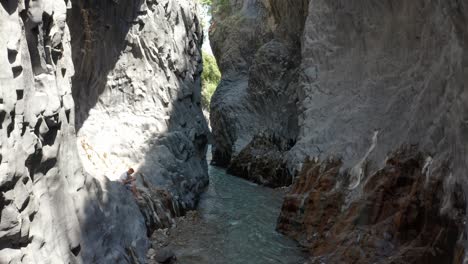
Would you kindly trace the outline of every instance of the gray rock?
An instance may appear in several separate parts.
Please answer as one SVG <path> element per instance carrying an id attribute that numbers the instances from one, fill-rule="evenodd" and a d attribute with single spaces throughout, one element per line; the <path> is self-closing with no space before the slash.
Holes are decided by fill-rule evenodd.
<path id="1" fill-rule="evenodd" d="M 156 253 L 155 249 L 151 248 L 150 248 L 147 253 L 147 256 L 151 258 L 154 258 L 154 256 Z"/>
<path id="2" fill-rule="evenodd" d="M 156 252 L 154 256 L 154 260 L 158 261 L 157 262 L 166 264 L 173 263 L 176 259 L 176 257 L 173 251 L 169 250 L 171 249 L 164 248 Z"/>
<path id="3" fill-rule="evenodd" d="M 419 3 L 402 4 L 395 7 L 388 3 L 382 6 L 365 6 L 349 2 L 332 3 L 311 0 L 293 5 L 287 1 L 232 1 L 225 6 L 219 6 L 214 16 L 215 25 L 209 34 L 224 77 L 211 102 L 211 121 L 215 141 L 213 161 L 226 165 L 250 142 L 253 136 L 268 128 L 287 138 L 297 139 L 297 143 L 285 157 L 291 170 L 298 169 L 307 156 L 324 159 L 331 155 L 342 156 L 346 167 L 351 169 L 352 182 L 357 182 L 357 173 L 366 161 L 370 161 L 371 171 L 381 167 L 388 153 L 403 145 L 419 144 L 420 148 L 433 153 L 431 167 L 438 167 L 447 159 L 453 166 L 450 181 L 460 181 L 466 168 L 463 158 L 466 145 L 454 142 L 465 142 L 467 138 L 458 132 L 465 130 L 466 97 L 463 88 L 466 66 L 464 37 L 467 32 L 462 17 L 468 11 L 465 4 L 432 3 L 421 14 Z M 432 23 L 427 21 L 438 21 L 433 33 L 429 34 Z M 398 17 L 391 16 L 393 8 L 401 11 Z M 400 29 L 398 34 L 394 35 L 393 26 Z"/>
<path id="4" fill-rule="evenodd" d="M 468 68 L 467 51 L 467 26 L 468 5 L 459 1 L 432 2 L 424 1 L 381 2 L 331 1 L 318 0 L 300 1 L 242 0 L 219 2 L 216 8 L 210 39 L 223 74 L 222 81 L 212 99 L 210 118 L 214 136 L 213 162 L 227 167 L 243 158 L 242 164 L 249 164 L 245 150 L 254 137 L 267 128 L 274 131 L 281 137 L 294 140 L 296 144 L 282 158 L 292 175 L 300 170 L 305 158 L 324 160 L 334 156 L 342 159 L 346 187 L 351 190 L 346 197 L 346 205 L 361 198 L 366 177 L 382 168 L 390 153 L 402 147 L 415 146 L 423 153 L 428 153 L 424 171 L 427 178 L 443 177 L 444 187 L 443 203 L 440 209 L 447 214 L 453 214 L 454 189 L 460 186 L 466 190 L 466 182 L 468 139 L 467 132 L 468 94 L 466 90 Z"/>
<path id="5" fill-rule="evenodd" d="M 299 1 L 295 4 L 291 4 L 284 1 L 243 1 L 243 4 L 233 4 L 223 12 L 217 12 L 214 16 L 215 25 L 210 32 L 211 43 L 223 74 L 221 82 L 212 99 L 210 118 L 215 143 L 213 149 L 213 162 L 218 164 L 227 166 L 232 158 L 238 155 L 254 136 L 267 129 L 275 132 L 279 136 L 288 140 L 296 138 L 299 130 L 297 122 L 298 114 L 297 104 L 299 100 L 296 81 L 299 74 L 300 56 L 300 40 L 304 22 L 307 14 L 305 9 L 307 1 Z M 277 10 L 281 14 L 281 18 L 274 17 Z"/>
<path id="6" fill-rule="evenodd" d="M 17 183 L 14 188 L 15 202 L 17 209 L 22 211 L 27 204 L 28 201 L 30 197 L 30 193 L 25 186 L 21 181 Z"/>
<path id="7" fill-rule="evenodd" d="M 208 180 L 205 157 L 208 128 L 200 107 L 200 75 L 202 70 L 200 50 L 202 35 L 196 10 L 196 3 L 188 0 L 144 1 L 98 1 L 91 2 L 42 0 L 29 2 L 10 0 L 1 2 L 0 9 L 0 188 L 1 192 L 0 263 L 115 263 L 144 262 L 149 243 L 147 233 L 155 228 L 171 224 L 171 219 L 183 213 L 182 205 L 192 209 Z M 138 187 L 147 198 L 145 203 L 139 203 L 114 179 L 130 166 L 136 167 L 140 173 L 138 177 Z M 175 172 L 180 176 L 176 178 L 170 176 Z M 186 185 L 179 184 L 186 179 Z"/>

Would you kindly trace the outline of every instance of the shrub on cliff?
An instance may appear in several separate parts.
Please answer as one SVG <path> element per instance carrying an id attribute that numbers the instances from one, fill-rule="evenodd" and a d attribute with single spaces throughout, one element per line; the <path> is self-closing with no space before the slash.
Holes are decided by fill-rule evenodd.
<path id="1" fill-rule="evenodd" d="M 199 0 L 199 3 L 206 6 L 211 6 L 212 4 L 212 0 Z"/>
<path id="2" fill-rule="evenodd" d="M 213 55 L 203 52 L 203 62 L 202 85 L 202 108 L 209 109 L 211 98 L 219 83 L 221 78 L 221 74 L 217 65 L 216 60 Z"/>

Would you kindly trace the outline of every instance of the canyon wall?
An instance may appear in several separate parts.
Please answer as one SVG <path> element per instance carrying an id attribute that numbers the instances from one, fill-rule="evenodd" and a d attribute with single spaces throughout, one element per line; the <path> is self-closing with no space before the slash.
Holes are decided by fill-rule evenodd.
<path id="1" fill-rule="evenodd" d="M 191 1 L 113 1 L 47 0 L 25 1 L 7 0 L 0 3 L 0 142 L 1 146 L 0 165 L 0 263 L 144 263 L 150 232 L 156 228 L 171 225 L 174 217 L 195 206 L 199 195 L 208 182 L 205 157 L 208 129 L 200 107 L 201 44 L 203 37 L 197 14 L 197 4 Z M 120 183 L 113 181 L 129 167 L 134 167 L 139 171 L 137 185 L 143 195 L 138 202 Z"/>
<path id="2" fill-rule="evenodd" d="M 394 255 L 396 263 L 418 263 L 431 259 L 426 250 L 432 250 L 433 261 L 460 262 L 464 257 L 465 199 L 467 162 L 467 110 L 468 94 L 466 89 L 468 68 L 467 41 L 467 24 L 468 6 L 463 1 L 325 1 L 321 0 L 299 1 L 234 1 L 217 1 L 210 38 L 224 77 L 212 100 L 211 119 L 215 142 L 213 158 L 216 163 L 227 167 L 232 173 L 269 186 L 280 186 L 293 182 L 293 189 L 286 199 L 278 226 L 281 231 L 294 237 L 311 250 L 317 261 L 340 262 L 346 241 L 356 240 L 357 246 L 349 248 L 357 263 L 380 260 Z M 382 241 L 394 251 L 374 253 Z M 356 214 L 356 208 L 376 201 L 375 208 L 368 208 Z M 411 187 L 416 191 L 403 198 L 399 193 Z M 394 201 L 390 204 L 375 198 L 389 192 L 386 198 Z M 410 249 L 420 248 L 405 255 L 400 250 L 406 246 Z M 327 164 L 331 159 L 334 171 L 327 173 Z M 327 239 L 334 247 L 318 246 Z M 326 200 L 334 198 L 337 203 L 327 207 Z M 408 208 L 405 201 L 411 201 L 418 210 Z M 403 239 L 402 232 L 412 233 Z M 396 182 L 384 182 L 386 177 Z M 429 214 L 433 216 L 433 222 L 427 219 Z M 317 173 L 309 170 L 316 167 Z"/>
<path id="3" fill-rule="evenodd" d="M 73 61 L 77 69 L 72 84 L 73 95 L 77 107 L 75 123 L 78 135 L 77 144 L 86 170 L 96 176 L 105 176 L 113 180 L 132 166 L 151 184 L 171 190 L 185 208 L 195 207 L 197 196 L 207 184 L 207 177 L 205 157 L 208 129 L 200 107 L 201 74 L 202 70 L 200 47 L 203 39 L 203 32 L 196 11 L 196 4 L 192 1 L 136 1 L 104 2 L 80 1 L 71 10 L 69 22 L 72 39 Z"/>
<path id="4" fill-rule="evenodd" d="M 261 163 L 274 163 L 265 149 L 257 149 L 256 160 L 252 166 L 241 150 L 250 143 L 255 135 L 276 139 L 275 151 L 282 152 L 291 148 L 298 135 L 298 105 L 300 97 L 297 90 L 301 58 L 301 35 L 307 15 L 308 1 L 217 1 L 213 8 L 213 21 L 210 31 L 210 38 L 213 50 L 223 75 L 221 82 L 212 99 L 210 119 L 215 142 L 213 150 L 213 162 L 223 166 L 230 166 L 230 172 L 267 185 L 276 186 L 282 184 L 269 179 L 267 173 L 254 173 L 262 170 L 262 166 L 254 170 L 246 169 Z M 290 177 L 290 173 L 286 173 L 285 177 Z"/>

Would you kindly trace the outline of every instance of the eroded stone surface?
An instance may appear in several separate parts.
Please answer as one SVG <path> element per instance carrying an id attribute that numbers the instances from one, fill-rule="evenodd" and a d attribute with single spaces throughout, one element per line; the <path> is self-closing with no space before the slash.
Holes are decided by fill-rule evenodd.
<path id="1" fill-rule="evenodd" d="M 0 263 L 143 263 L 149 243 L 147 235 L 155 228 L 170 225 L 173 218 L 195 205 L 199 194 L 207 183 L 205 155 L 208 129 L 200 108 L 200 80 L 201 64 L 200 51 L 202 34 L 196 13 L 196 3 L 189 1 L 73 1 L 50 0 L 23 1 L 1 1 L 0 12 L 0 216 Z M 139 204 L 120 183 L 110 180 L 121 174 L 129 165 L 139 169 L 138 186 L 144 198 Z"/>
<path id="2" fill-rule="evenodd" d="M 428 176 L 424 168 L 424 155 L 412 149 L 405 149 L 391 155 L 384 168 L 369 176 L 365 180 L 362 192 L 358 199 L 350 200 L 351 191 L 347 188 L 348 182 L 347 176 L 340 173 L 342 162 L 335 160 L 329 160 L 325 162 L 309 161 L 304 166 L 283 204 L 282 212 L 278 220 L 278 228 L 281 232 L 293 236 L 304 246 L 309 249 L 312 256 L 312 263 L 463 263 L 464 249 L 464 222 L 466 218 L 466 206 L 461 186 L 457 185 L 448 198 L 444 191 L 444 178 L 447 168 L 443 167 L 434 172 L 434 176 Z M 450 210 L 443 210 L 446 199 L 450 200 Z"/>
<path id="3" fill-rule="evenodd" d="M 270 157 L 285 164 L 291 176 L 300 171 L 307 159 L 329 160 L 332 156 L 341 161 L 339 168 L 343 186 L 336 193 L 336 202 L 344 198 L 347 205 L 365 203 L 367 177 L 387 168 L 388 154 L 404 146 L 417 145 L 417 152 L 425 153 L 423 164 L 425 177 L 444 187 L 440 190 L 430 186 L 421 187 L 423 207 L 432 212 L 442 211 L 430 225 L 439 231 L 438 221 L 446 222 L 445 213 L 454 210 L 451 197 L 458 187 L 466 192 L 466 171 L 467 133 L 466 118 L 468 97 L 466 92 L 468 61 L 467 26 L 468 7 L 466 3 L 456 2 L 405 1 L 371 2 L 310 0 L 306 1 L 246 0 L 232 1 L 218 2 L 210 35 L 214 52 L 223 73 L 223 79 L 212 99 L 210 119 L 214 134 L 213 161 L 219 165 L 239 167 L 254 168 L 259 156 L 257 148 L 252 148 L 255 136 L 267 128 L 296 144 L 280 158 L 273 145 L 262 153 L 272 153 Z M 316 220 L 321 224 L 340 219 L 335 207 L 325 199 L 313 210 L 335 216 Z M 310 222 L 299 222 L 287 228 L 301 232 L 312 227 Z M 397 186 L 385 186 L 388 192 L 397 191 Z M 421 238 L 425 246 L 435 237 Z M 428 197 L 433 191 L 440 201 Z M 356 253 L 358 261 L 368 260 Z M 463 230 L 457 227 L 456 231 L 460 237 Z M 260 156 L 260 164 L 269 158 Z M 336 175 L 327 180 L 336 183 Z M 426 184 L 415 179 L 416 186 Z M 248 169 L 240 174 L 251 175 Z M 333 260 L 343 261 L 337 257 L 329 257 Z M 425 225 L 421 222 L 414 225 Z"/>
<path id="4" fill-rule="evenodd" d="M 93 175 L 99 175 L 114 180 L 130 167 L 145 175 L 147 181 L 153 185 L 169 188 L 187 208 L 193 208 L 196 201 L 196 194 L 202 191 L 207 182 L 205 156 L 208 128 L 200 107 L 200 76 L 202 71 L 200 45 L 203 38 L 203 33 L 196 10 L 196 3 L 192 1 L 145 1 L 93 2 L 83 2 L 80 7 L 72 10 L 70 25 L 72 34 L 73 58 L 76 65 L 81 65 L 73 79 L 73 95 L 77 108 L 75 125 L 78 131 L 77 144 L 85 169 Z M 139 176 L 140 187 L 142 182 Z"/>
<path id="5" fill-rule="evenodd" d="M 304 159 L 310 156 L 325 159 L 332 154 L 342 156 L 345 167 L 360 170 L 364 160 L 372 161 L 370 165 L 374 171 L 383 166 L 387 153 L 407 144 L 418 144 L 422 150 L 433 153 L 432 167 L 447 159 L 454 161 L 452 175 L 460 181 L 467 166 L 463 156 L 467 146 L 454 142 L 465 142 L 466 93 L 463 88 L 466 81 L 466 3 L 435 3 L 415 2 L 371 4 L 345 2 L 301 1 L 294 7 L 291 1 L 260 1 L 231 1 L 218 3 L 210 35 L 215 54 L 223 72 L 223 79 L 213 98 L 211 118 L 215 142 L 213 150 L 214 162 L 226 166 L 250 142 L 254 135 L 268 128 L 287 138 L 296 139 L 297 143 L 285 157 L 292 172 L 300 167 Z M 356 183 L 359 175 L 353 173 Z"/>
<path id="6" fill-rule="evenodd" d="M 212 99 L 210 118 L 214 136 L 213 163 L 224 166 L 228 166 L 233 158 L 239 154 L 255 135 L 262 133 L 266 130 L 272 131 L 279 137 L 294 141 L 298 134 L 297 119 L 297 104 L 300 99 L 295 81 L 298 77 L 301 58 L 300 50 L 301 46 L 300 39 L 305 21 L 308 1 L 229 1 L 223 5 L 219 3 L 215 5 L 214 21 L 210 30 L 210 39 L 213 50 L 223 75 L 222 80 Z"/>
<path id="7" fill-rule="evenodd" d="M 276 135 L 272 131 L 268 132 L 263 132 L 254 136 L 251 142 L 236 156 L 232 159 L 227 171 L 229 173 L 269 187 L 276 187 L 289 186 L 292 182 L 293 175 L 290 174 L 283 160 L 285 154 L 293 146 L 295 142 L 287 140 Z"/>

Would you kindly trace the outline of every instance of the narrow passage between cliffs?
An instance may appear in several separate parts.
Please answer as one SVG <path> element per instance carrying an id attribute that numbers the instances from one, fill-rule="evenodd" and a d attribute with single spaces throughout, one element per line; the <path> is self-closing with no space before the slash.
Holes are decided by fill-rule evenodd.
<path id="1" fill-rule="evenodd" d="M 295 264 L 304 262 L 304 255 L 297 243 L 275 231 L 276 224 L 285 191 L 280 189 L 273 189 L 257 185 L 228 174 L 222 169 L 209 165 L 210 184 L 206 192 L 202 195 L 198 209 L 177 220 L 177 226 L 171 229 L 157 230 L 152 237 L 153 248 L 149 252 L 149 263 L 157 263 L 154 255 L 162 250 L 169 250 L 177 256 L 177 263 L 191 264 L 200 263 L 214 263 L 237 264 L 253 263 L 258 264 L 276 263 Z"/>

